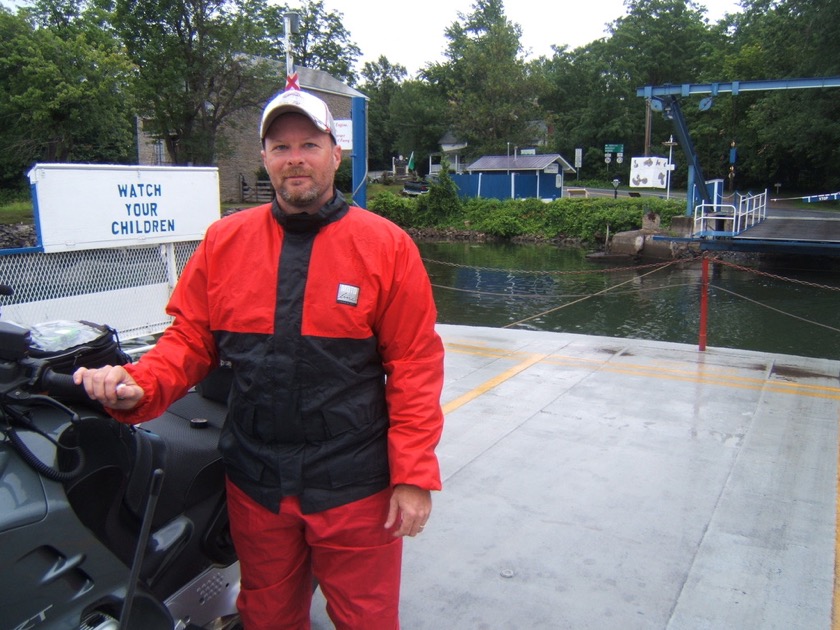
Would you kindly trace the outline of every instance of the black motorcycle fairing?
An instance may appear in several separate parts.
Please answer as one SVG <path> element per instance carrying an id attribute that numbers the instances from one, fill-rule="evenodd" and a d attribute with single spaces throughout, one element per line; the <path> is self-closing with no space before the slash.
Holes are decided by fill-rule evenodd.
<path id="1" fill-rule="evenodd" d="M 0 630 L 36 627 L 76 630 L 81 627 L 97 627 L 121 616 L 126 595 L 133 592 L 129 630 L 172 630 L 176 622 L 186 628 L 193 614 L 237 620 L 234 603 L 238 587 L 238 566 L 228 530 L 223 467 L 216 445 L 226 414 L 226 406 L 191 392 L 157 420 L 137 428 L 118 423 L 97 407 L 62 398 L 81 418 L 67 414 L 67 406 L 40 403 L 43 371 L 25 356 L 0 361 L 0 377 L 15 382 L 0 389 L 0 402 L 5 410 L 12 405 L 17 429 L 36 460 L 22 456 L 7 439 L 0 444 Z M 154 516 L 145 521 L 151 528 L 136 581 L 129 578 L 148 501 L 152 472 L 166 470 Z M 210 607 L 204 605 L 205 586 L 224 571 L 224 586 Z"/>

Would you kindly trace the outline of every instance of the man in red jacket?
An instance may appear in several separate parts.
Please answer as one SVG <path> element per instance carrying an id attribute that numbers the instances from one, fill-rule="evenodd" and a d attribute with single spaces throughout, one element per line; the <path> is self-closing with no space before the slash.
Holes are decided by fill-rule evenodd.
<path id="1" fill-rule="evenodd" d="M 398 607 L 403 537 L 421 533 L 431 512 L 431 492 L 442 487 L 435 450 L 444 423 L 439 401 L 443 378 L 443 347 L 434 329 L 436 315 L 429 280 L 413 242 L 403 230 L 379 216 L 347 204 L 334 187 L 334 177 L 341 160 L 333 118 L 325 102 L 310 94 L 291 90 L 278 95 L 264 109 L 260 129 L 263 161 L 277 195 L 272 203 L 239 212 L 213 224 L 183 272 L 167 308 L 174 321 L 155 346 L 135 364 L 76 372 L 75 378 L 120 421 L 136 424 L 156 417 L 222 361 L 231 364 L 233 377 L 228 416 L 218 445 L 225 461 L 231 531 L 241 563 L 242 588 L 238 604 L 246 629 L 308 628 L 313 573 L 326 597 L 328 612 L 336 627 L 370 630 L 399 628 Z"/>

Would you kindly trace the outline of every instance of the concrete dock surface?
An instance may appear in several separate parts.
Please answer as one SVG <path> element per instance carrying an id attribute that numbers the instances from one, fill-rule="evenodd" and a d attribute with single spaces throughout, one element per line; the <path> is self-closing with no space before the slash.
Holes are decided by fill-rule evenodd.
<path id="1" fill-rule="evenodd" d="M 828 629 L 834 626 L 838 440 L 840 413 L 840 361 L 715 348 L 701 352 L 692 345 L 533 331 L 439 325 L 446 348 L 446 381 L 442 398 L 447 423 L 438 451 L 444 479 L 444 490 L 434 495 L 434 512 L 423 534 L 405 542 L 401 612 L 402 630 L 509 629 L 784 629 Z M 313 629 L 332 628 L 319 590 L 312 606 Z"/>

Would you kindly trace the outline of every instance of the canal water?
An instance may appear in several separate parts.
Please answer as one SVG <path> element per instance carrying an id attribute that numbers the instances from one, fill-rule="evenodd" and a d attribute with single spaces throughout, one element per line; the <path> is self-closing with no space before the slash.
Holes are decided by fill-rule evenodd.
<path id="1" fill-rule="evenodd" d="M 665 263 L 592 262 L 586 258 L 586 250 L 541 244 L 523 245 L 506 243 L 422 242 L 418 244 L 432 282 L 440 323 L 541 330 L 625 338 L 649 339 L 698 345 L 699 337 L 702 273 L 701 260 Z M 775 260 L 756 264 L 714 263 L 710 264 L 706 347 L 725 347 L 840 360 L 840 269 L 806 259 Z"/>

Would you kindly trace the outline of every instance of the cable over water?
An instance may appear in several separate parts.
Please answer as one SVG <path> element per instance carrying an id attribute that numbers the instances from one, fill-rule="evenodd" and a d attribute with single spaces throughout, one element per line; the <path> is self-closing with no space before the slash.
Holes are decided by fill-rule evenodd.
<path id="1" fill-rule="evenodd" d="M 583 254 L 556 253 L 556 249 L 522 246 L 496 248 L 483 244 L 479 246 L 429 246 L 424 252 L 439 254 L 423 257 L 432 277 L 441 322 L 506 328 L 521 327 L 618 337 L 644 338 L 693 344 L 697 339 L 701 287 L 700 257 L 613 267 L 590 267 Z M 813 276 L 826 271 L 786 270 L 790 276 L 737 264 L 719 257 L 709 257 L 713 270 L 710 284 L 710 344 L 810 356 L 840 357 L 840 328 L 835 327 L 836 299 L 830 296 L 840 290 L 840 277 L 828 271 L 829 282 L 814 281 Z M 572 308 L 598 297 L 597 307 Z M 791 327 L 790 319 L 804 324 Z M 504 264 L 490 265 L 496 258 Z"/>
<path id="2" fill-rule="evenodd" d="M 558 306 L 552 309 L 547 310 L 537 314 L 503 326 L 503 328 L 510 328 L 546 315 L 558 310 L 568 307 L 588 299 L 603 295 L 620 287 L 638 281 L 635 277 L 597 292 L 588 296 L 583 297 L 572 302 Z M 679 261 L 672 261 L 671 263 L 665 264 L 657 267 L 639 277 L 644 277 L 657 272 L 673 264 L 675 264 Z"/>
<path id="3" fill-rule="evenodd" d="M 752 268 L 736 264 L 713 256 L 710 261 L 714 263 L 719 264 L 745 272 L 778 280 L 797 284 L 810 287 L 834 291 L 840 291 L 840 286 L 827 285 L 778 275 L 765 272 Z"/>

